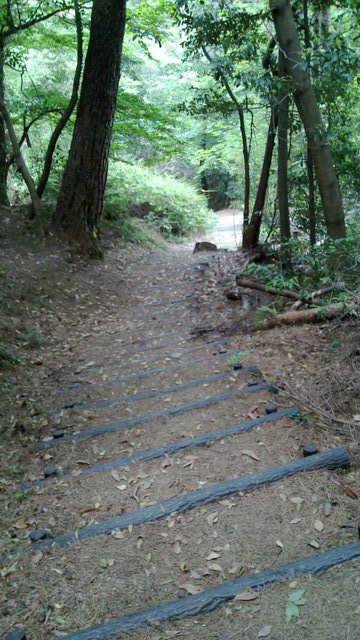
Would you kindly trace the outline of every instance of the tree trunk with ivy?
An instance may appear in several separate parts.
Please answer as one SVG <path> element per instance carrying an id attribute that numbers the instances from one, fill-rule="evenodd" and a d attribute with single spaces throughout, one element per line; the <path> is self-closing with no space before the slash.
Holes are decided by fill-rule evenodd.
<path id="1" fill-rule="evenodd" d="M 309 72 L 302 51 L 292 9 L 289 0 L 269 0 L 279 45 L 286 59 L 286 73 L 292 78 L 294 99 L 305 130 L 313 161 L 323 207 L 325 221 L 329 238 L 338 239 L 345 237 L 346 233 L 343 205 L 340 191 L 324 126 L 314 90 L 312 86 Z"/>
<path id="2" fill-rule="evenodd" d="M 94 0 L 92 12 L 89 44 L 85 62 L 83 79 L 74 131 L 67 163 L 53 220 L 53 226 L 67 234 L 71 239 L 82 242 L 95 236 L 102 213 L 108 166 L 109 149 L 120 74 L 120 66 L 125 24 L 126 0 Z"/>
<path id="3" fill-rule="evenodd" d="M 7 193 L 7 178 L 8 170 L 6 154 L 6 131 L 4 119 L 0 113 L 0 206 L 9 206 L 9 201 Z M 0 35 L 0 103 L 3 104 L 5 99 L 4 90 L 4 42 L 2 37 Z"/>
<path id="4" fill-rule="evenodd" d="M 278 69 L 279 78 L 283 81 L 279 97 L 278 110 L 278 165 L 277 188 L 280 228 L 280 237 L 282 246 L 291 238 L 290 228 L 289 206 L 288 191 L 288 135 L 289 113 L 289 88 L 286 82 L 285 71 L 285 61 L 283 53 L 279 50 Z"/>

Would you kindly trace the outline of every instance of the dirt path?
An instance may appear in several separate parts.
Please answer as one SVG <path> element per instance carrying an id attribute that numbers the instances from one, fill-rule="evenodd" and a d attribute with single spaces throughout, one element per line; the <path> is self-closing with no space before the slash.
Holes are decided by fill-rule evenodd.
<path id="1" fill-rule="evenodd" d="M 14 405 L 8 398 L 2 415 L 13 415 L 11 440 L 3 441 L 3 534 L 4 570 L 3 633 L 21 627 L 29 640 L 63 637 L 86 640 L 101 638 L 243 640 L 265 637 L 279 640 L 330 639 L 356 640 L 359 621 L 359 545 L 356 531 L 358 476 L 356 470 L 300 472 L 286 479 L 276 475 L 281 465 L 303 463 L 302 444 L 311 441 L 323 452 L 346 443 L 353 458 L 352 444 L 345 431 L 327 431 L 300 406 L 286 394 L 274 392 L 273 383 L 291 376 L 311 376 L 318 363 L 308 355 L 324 339 L 319 328 L 298 328 L 294 343 L 289 329 L 272 331 L 267 337 L 225 333 L 218 328 L 230 324 L 240 315 L 237 307 L 226 302 L 218 285 L 236 265 L 239 258 L 225 254 L 194 255 L 185 247 L 124 254 L 113 248 L 106 266 L 89 265 L 77 270 L 68 290 L 75 296 L 73 307 L 57 305 L 58 321 L 47 338 L 22 373 L 13 372 L 6 383 L 17 393 Z M 316 577 L 302 571 L 301 563 L 347 543 L 355 558 L 345 563 L 329 559 L 332 568 Z M 284 581 L 260 590 L 271 579 L 271 569 L 299 561 L 282 576 Z M 172 622 L 165 606 L 155 609 L 167 601 L 175 601 L 183 618 Z M 270 467 L 277 468 L 267 487 L 261 484 Z M 248 492 L 248 474 L 254 474 L 254 491 Z M 33 531 L 41 540 L 38 546 L 28 540 Z"/>

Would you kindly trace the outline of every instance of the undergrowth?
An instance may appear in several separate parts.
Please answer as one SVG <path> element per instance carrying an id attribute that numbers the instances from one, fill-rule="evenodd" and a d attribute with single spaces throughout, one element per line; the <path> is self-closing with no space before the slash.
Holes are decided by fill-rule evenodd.
<path id="1" fill-rule="evenodd" d="M 118 215 L 119 224 L 125 235 L 133 234 L 133 226 L 129 218 L 133 216 L 143 217 L 146 221 L 154 224 L 165 237 L 175 236 L 179 237 L 190 236 L 211 226 L 214 220 L 213 213 L 208 209 L 205 197 L 190 183 L 158 172 L 152 168 L 147 168 L 142 165 L 135 165 L 119 162 L 113 165 L 107 188 L 107 202 Z"/>
<path id="2" fill-rule="evenodd" d="M 286 289 L 292 290 L 302 295 L 306 295 L 317 289 L 330 285 L 334 285 L 334 290 L 331 294 L 332 301 L 344 301 L 352 296 L 360 295 L 360 247 L 359 243 L 360 229 L 360 222 L 352 221 L 348 226 L 348 233 L 346 238 L 339 240 L 326 239 L 323 243 L 311 247 L 306 243 L 297 239 L 291 240 L 285 247 L 286 253 L 290 258 L 290 266 L 285 267 L 280 259 L 263 264 L 249 264 L 244 273 L 254 275 L 262 280 L 267 285 L 279 290 Z"/>

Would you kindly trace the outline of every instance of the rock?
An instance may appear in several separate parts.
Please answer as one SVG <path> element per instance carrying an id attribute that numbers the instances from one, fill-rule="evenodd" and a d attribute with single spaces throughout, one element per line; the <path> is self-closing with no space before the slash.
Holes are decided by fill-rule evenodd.
<path id="1" fill-rule="evenodd" d="M 44 471 L 44 478 L 47 478 L 57 476 L 59 472 L 59 468 L 53 467 L 46 467 Z"/>
<path id="2" fill-rule="evenodd" d="M 227 299 L 231 301 L 241 301 L 242 299 L 242 294 L 238 291 L 234 290 L 230 290 L 225 293 Z"/>
<path id="3" fill-rule="evenodd" d="M 307 444 L 302 445 L 303 453 L 304 457 L 305 457 L 317 454 L 318 453 L 318 449 L 315 445 L 311 443 L 307 443 Z"/>
<path id="4" fill-rule="evenodd" d="M 240 363 L 238 364 L 233 365 L 233 369 L 235 370 L 239 370 L 243 369 L 243 365 Z"/>
<path id="5" fill-rule="evenodd" d="M 47 538 L 51 538 L 52 537 L 51 532 L 43 529 L 36 529 L 29 534 L 29 538 L 32 542 L 36 542 Z"/>
<path id="6" fill-rule="evenodd" d="M 268 414 L 272 414 L 277 412 L 278 410 L 278 405 L 276 404 L 269 404 L 265 406 L 265 413 Z"/>
<path id="7" fill-rule="evenodd" d="M 256 381 L 252 381 L 248 382 L 246 386 L 249 387 L 253 387 L 258 385 L 259 383 Z"/>
<path id="8" fill-rule="evenodd" d="M 12 631 L 8 632 L 5 636 L 4 640 L 27 640 L 26 634 L 24 630 L 20 629 L 13 629 Z"/>
<path id="9" fill-rule="evenodd" d="M 196 242 L 193 253 L 195 253 L 194 254 L 199 252 L 210 251 L 210 252 L 218 250 L 217 245 L 213 244 L 214 243 L 203 241 L 205 242 Z"/>

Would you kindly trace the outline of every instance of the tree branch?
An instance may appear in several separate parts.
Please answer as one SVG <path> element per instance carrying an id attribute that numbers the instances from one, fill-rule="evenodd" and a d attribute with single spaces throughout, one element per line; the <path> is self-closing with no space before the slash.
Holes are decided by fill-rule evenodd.
<path id="1" fill-rule="evenodd" d="M 41 198 L 46 187 L 51 170 L 53 156 L 57 142 L 63 130 L 70 118 L 75 108 L 77 102 L 81 76 L 83 61 L 83 36 L 81 15 L 78 0 L 74 0 L 74 4 L 77 36 L 77 64 L 74 76 L 71 98 L 65 110 L 58 121 L 49 141 L 45 156 L 43 170 L 37 188 L 37 195 Z"/>
<path id="2" fill-rule="evenodd" d="M 10 28 L 4 32 L 3 36 L 4 42 L 10 38 L 17 33 L 21 32 L 54 16 L 64 11 L 66 11 L 73 7 L 69 4 L 43 15 L 35 17 L 25 22 L 21 22 L 16 26 L 13 21 L 11 21 Z"/>

